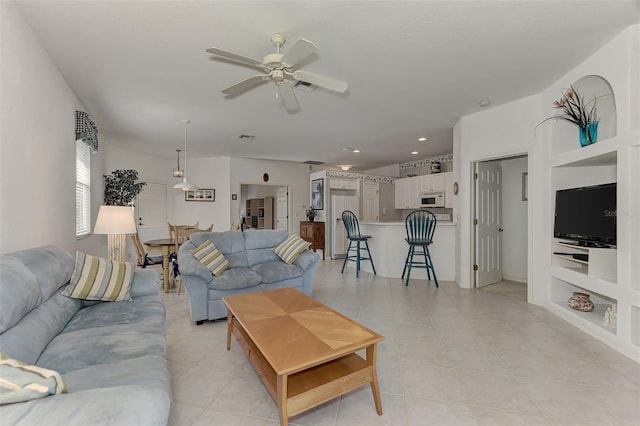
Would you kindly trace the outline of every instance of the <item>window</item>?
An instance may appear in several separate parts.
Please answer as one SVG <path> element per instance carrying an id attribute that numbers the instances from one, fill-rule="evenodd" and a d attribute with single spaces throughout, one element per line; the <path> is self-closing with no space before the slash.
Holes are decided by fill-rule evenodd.
<path id="1" fill-rule="evenodd" d="M 76 238 L 81 238 L 88 235 L 91 230 L 91 186 L 90 159 L 91 149 L 86 143 L 81 140 L 76 140 Z"/>

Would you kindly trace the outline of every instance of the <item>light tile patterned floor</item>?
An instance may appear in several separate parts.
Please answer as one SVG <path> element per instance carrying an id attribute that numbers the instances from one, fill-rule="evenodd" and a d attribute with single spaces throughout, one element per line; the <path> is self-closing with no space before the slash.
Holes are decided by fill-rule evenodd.
<path id="1" fill-rule="evenodd" d="M 398 279 L 383 278 L 364 273 L 356 280 L 354 270 L 340 274 L 341 261 L 321 261 L 315 278 L 314 297 L 384 335 L 386 340 L 380 344 L 378 367 L 384 414 L 377 417 L 369 387 L 364 387 L 293 418 L 290 423 L 300 425 L 489 425 L 640 425 L 640 365 L 607 347 L 544 309 L 514 298 L 481 291 L 460 289 L 454 282 L 440 282 L 440 289 L 423 280 L 412 280 L 408 288 Z M 166 294 L 168 357 L 173 379 L 174 407 L 170 425 L 278 425 L 276 406 L 237 344 L 233 343 L 231 352 L 225 350 L 226 321 L 218 321 L 196 326 L 188 317 L 185 295 Z"/>

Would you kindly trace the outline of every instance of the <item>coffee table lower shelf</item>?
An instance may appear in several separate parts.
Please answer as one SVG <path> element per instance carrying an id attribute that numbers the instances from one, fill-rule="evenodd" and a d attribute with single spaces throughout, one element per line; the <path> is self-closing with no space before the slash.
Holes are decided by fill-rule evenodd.
<path id="1" fill-rule="evenodd" d="M 286 417 L 292 417 L 339 396 L 367 384 L 371 384 L 375 399 L 377 388 L 373 389 L 375 371 L 373 366 L 357 354 L 353 353 L 342 357 L 290 375 L 286 379 L 287 396 L 284 400 Z M 287 419 L 282 419 L 282 408 L 278 403 L 278 375 L 239 325 L 233 317 L 232 332 L 267 389 L 271 396 L 279 407 L 281 414 L 281 424 L 287 424 Z M 381 405 L 378 414 L 382 414 Z"/>

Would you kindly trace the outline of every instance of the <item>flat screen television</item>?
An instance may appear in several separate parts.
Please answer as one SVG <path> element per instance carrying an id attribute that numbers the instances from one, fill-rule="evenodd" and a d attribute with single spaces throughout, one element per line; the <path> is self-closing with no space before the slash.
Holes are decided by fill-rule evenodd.
<path id="1" fill-rule="evenodd" d="M 600 185 L 568 189 L 556 191 L 554 231 L 554 237 L 578 241 L 579 245 L 598 247 L 599 246 L 616 246 L 616 207 L 617 203 L 616 192 L 616 183 Z"/>

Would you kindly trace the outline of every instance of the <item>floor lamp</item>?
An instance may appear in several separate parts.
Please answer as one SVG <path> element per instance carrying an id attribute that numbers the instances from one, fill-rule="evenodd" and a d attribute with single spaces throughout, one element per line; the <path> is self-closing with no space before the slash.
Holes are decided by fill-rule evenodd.
<path id="1" fill-rule="evenodd" d="M 112 206 L 104 205 L 100 207 L 93 234 L 106 234 L 108 238 L 108 256 L 110 260 L 123 262 L 125 260 L 126 246 L 125 234 L 133 234 L 137 233 L 132 206 Z"/>

